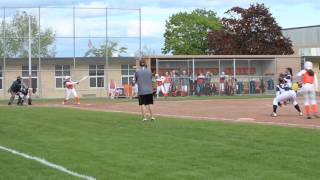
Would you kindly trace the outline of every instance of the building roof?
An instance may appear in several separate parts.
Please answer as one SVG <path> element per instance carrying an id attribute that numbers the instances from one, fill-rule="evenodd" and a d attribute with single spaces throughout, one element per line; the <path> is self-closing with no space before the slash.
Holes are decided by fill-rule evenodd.
<path id="1" fill-rule="evenodd" d="M 319 27 L 320 29 L 320 25 L 312 25 L 311 26 L 307 26 L 295 27 L 289 28 L 285 28 L 281 29 L 286 31 L 287 30 L 305 29 L 310 28 L 318 28 Z"/>
<path id="2" fill-rule="evenodd" d="M 292 55 L 160 55 L 158 56 L 153 56 L 145 57 L 143 58 L 160 59 L 200 59 L 266 59 L 285 58 L 300 58 L 300 56 Z"/>
<path id="3" fill-rule="evenodd" d="M 75 59 L 72 57 L 49 57 L 47 58 L 40 58 L 41 61 L 64 61 L 62 62 L 72 61 L 73 63 L 74 59 L 76 61 L 98 61 L 105 62 L 106 60 L 106 58 L 104 57 L 75 57 Z M 110 57 L 108 60 L 112 62 L 113 61 L 117 61 L 126 62 L 131 61 L 135 61 L 138 59 L 135 57 Z M 27 58 L 6 58 L 7 61 L 26 61 L 29 59 Z M 40 59 L 38 58 L 32 58 L 32 61 L 37 61 Z M 2 57 L 0 60 L 3 60 Z"/>

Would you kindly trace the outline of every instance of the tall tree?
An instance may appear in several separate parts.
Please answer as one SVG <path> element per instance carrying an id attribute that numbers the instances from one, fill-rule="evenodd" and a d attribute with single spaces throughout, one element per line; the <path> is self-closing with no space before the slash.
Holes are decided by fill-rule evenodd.
<path id="1" fill-rule="evenodd" d="M 126 53 L 128 48 L 126 47 L 119 47 L 119 46 L 118 42 L 114 41 L 109 41 L 107 44 L 105 43 L 99 46 L 101 47 L 97 48 L 96 47 L 92 45 L 85 54 L 85 57 L 106 57 L 106 54 L 108 57 L 112 57 L 115 53 L 119 54 L 124 53 Z"/>
<path id="2" fill-rule="evenodd" d="M 31 32 L 31 49 L 32 57 L 39 57 L 39 55 L 42 57 L 54 57 L 56 53 L 55 50 L 55 46 L 51 46 L 55 41 L 55 33 L 50 29 L 39 30 L 38 25 L 37 18 L 34 16 L 29 15 L 24 11 L 20 12 L 17 12 L 13 17 L 11 21 L 4 23 L 6 24 L 1 23 L 0 36 L 4 38 L 3 25 L 5 29 L 5 35 L 6 39 L 4 45 L 4 39 L 0 40 L 1 45 L 0 56 L 4 56 L 4 49 L 6 52 L 6 56 L 15 58 L 19 57 L 23 58 L 28 57 L 28 52 L 29 48 L 28 44 L 29 30 L 29 16 L 30 16 Z M 40 52 L 39 49 L 39 33 L 40 35 Z"/>
<path id="3" fill-rule="evenodd" d="M 264 4 L 251 4 L 248 9 L 237 7 L 232 8 L 225 13 L 231 17 L 227 18 L 223 18 L 222 22 L 224 26 L 224 31 L 217 31 L 213 30 L 208 34 L 210 54 L 253 54 L 258 55 L 269 54 L 276 55 L 293 54 L 292 43 L 288 38 L 284 37 L 281 31 L 281 27 L 277 23 L 271 13 L 270 13 L 268 8 L 266 8 Z"/>
<path id="4" fill-rule="evenodd" d="M 149 56 L 156 55 L 156 54 L 155 50 L 145 45 L 145 46 L 142 47 L 140 52 L 139 49 L 135 54 L 136 58 L 137 57 L 141 55 L 143 57 Z"/>
<path id="5" fill-rule="evenodd" d="M 196 9 L 190 13 L 184 12 L 180 12 L 169 17 L 169 21 L 166 21 L 166 30 L 164 35 L 165 41 L 164 47 L 162 50 L 163 54 L 171 53 L 175 55 L 184 54 L 195 55 L 208 53 L 208 45 L 207 41 L 208 35 L 208 30 L 219 30 L 222 26 L 214 11 L 203 9 Z"/>

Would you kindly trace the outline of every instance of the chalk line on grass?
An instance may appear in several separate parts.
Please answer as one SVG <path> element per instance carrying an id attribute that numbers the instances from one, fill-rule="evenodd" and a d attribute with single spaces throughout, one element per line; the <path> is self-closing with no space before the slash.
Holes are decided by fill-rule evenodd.
<path id="1" fill-rule="evenodd" d="M 64 167 L 47 161 L 47 160 L 37 157 L 31 156 L 27 154 L 17 151 L 16 150 L 1 146 L 0 145 L 0 150 L 6 151 L 11 153 L 15 155 L 17 155 L 23 157 L 27 159 L 33 160 L 40 163 L 44 165 L 60 171 L 73 176 L 88 180 L 97 180 L 93 177 L 81 174 L 78 173 L 67 169 L 67 168 Z"/>

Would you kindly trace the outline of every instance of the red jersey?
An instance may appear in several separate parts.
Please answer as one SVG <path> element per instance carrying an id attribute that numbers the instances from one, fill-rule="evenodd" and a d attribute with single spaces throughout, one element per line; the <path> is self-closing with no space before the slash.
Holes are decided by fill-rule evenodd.
<path id="1" fill-rule="evenodd" d="M 303 75 L 303 83 L 305 84 L 309 83 L 312 84 L 314 83 L 314 76 L 310 76 L 308 72 L 305 72 Z"/>
<path id="2" fill-rule="evenodd" d="M 198 76 L 197 80 L 197 84 L 204 84 L 205 76 L 199 75 L 201 76 Z"/>
<path id="3" fill-rule="evenodd" d="M 66 81 L 65 84 L 66 88 L 69 89 L 74 89 L 74 82 L 68 81 Z"/>
<path id="4" fill-rule="evenodd" d="M 162 79 L 161 78 L 157 78 L 156 80 L 157 86 L 162 86 L 163 84 Z"/>
<path id="5" fill-rule="evenodd" d="M 220 83 L 224 83 L 225 81 L 225 76 L 221 76 L 220 79 Z"/>
<path id="6" fill-rule="evenodd" d="M 111 80 L 110 83 L 110 89 L 116 89 L 116 84 L 114 80 Z"/>
<path id="7" fill-rule="evenodd" d="M 169 76 L 165 76 L 164 83 L 170 83 L 171 79 L 171 77 Z"/>

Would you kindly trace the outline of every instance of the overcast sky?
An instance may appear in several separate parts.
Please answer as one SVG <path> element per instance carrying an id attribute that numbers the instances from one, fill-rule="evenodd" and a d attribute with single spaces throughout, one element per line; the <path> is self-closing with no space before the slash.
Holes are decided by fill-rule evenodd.
<path id="1" fill-rule="evenodd" d="M 33 7 L 52 7 L 70 7 L 74 6 L 81 7 L 99 7 L 122 8 L 141 8 L 142 12 L 142 45 L 147 46 L 159 54 L 163 45 L 163 34 L 165 29 L 164 25 L 169 16 L 180 11 L 190 11 L 196 8 L 204 8 L 216 11 L 219 17 L 223 17 L 226 10 L 234 6 L 248 7 L 250 3 L 263 2 L 270 10 L 281 27 L 285 28 L 303 26 L 316 25 L 320 25 L 320 4 L 318 0 L 237 0 L 149 0 L 111 0 L 107 1 L 95 0 L 92 1 L 86 0 L 0 0 L 0 7 L 16 7 L 20 6 Z M 104 38 L 97 38 L 106 35 L 105 28 L 104 10 L 96 10 L 92 11 L 80 10 L 76 12 L 76 35 L 83 38 L 77 40 L 79 41 L 77 49 L 81 49 L 85 50 L 87 47 L 88 36 L 92 37 L 93 44 L 97 46 L 104 41 Z M 134 38 L 138 35 L 139 29 L 138 23 L 139 17 L 137 11 L 118 11 L 114 10 L 109 12 L 110 16 L 108 20 L 108 35 L 114 37 L 124 36 L 133 38 L 122 39 L 117 39 L 122 45 L 130 47 L 129 53 L 134 53 L 138 40 Z M 41 12 L 41 22 L 42 28 L 50 27 L 56 32 L 57 36 L 66 37 L 73 35 L 72 13 L 72 9 L 43 9 Z M 65 38 L 57 39 L 57 51 L 62 51 L 68 46 L 72 45 L 72 39 Z M 7 16 L 10 21 L 10 15 L 14 14 L 15 9 L 6 10 Z M 32 14 L 37 15 L 37 10 L 28 10 Z M 71 56 L 72 53 L 62 55 Z M 0 13 L 3 14 L 2 9 Z"/>

